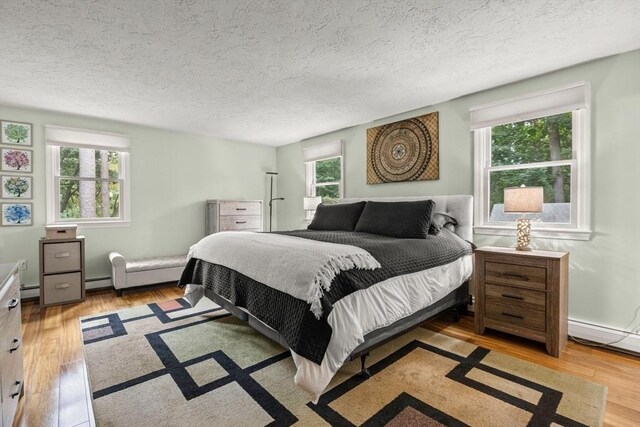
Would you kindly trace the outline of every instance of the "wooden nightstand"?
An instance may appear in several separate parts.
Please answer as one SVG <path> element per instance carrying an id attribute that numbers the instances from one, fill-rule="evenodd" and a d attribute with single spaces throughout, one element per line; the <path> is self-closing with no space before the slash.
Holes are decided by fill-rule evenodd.
<path id="1" fill-rule="evenodd" d="M 510 248 L 494 247 L 484 247 L 475 250 L 475 275 L 474 280 L 476 287 L 475 332 L 482 335 L 486 327 L 546 343 L 546 350 L 557 358 L 566 345 L 568 332 L 567 298 L 569 253 L 534 250 L 527 252 Z"/>

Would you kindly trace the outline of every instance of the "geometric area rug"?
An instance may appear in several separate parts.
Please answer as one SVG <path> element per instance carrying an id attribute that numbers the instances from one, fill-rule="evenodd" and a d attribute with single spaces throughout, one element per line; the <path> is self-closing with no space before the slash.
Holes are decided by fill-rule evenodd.
<path id="1" fill-rule="evenodd" d="M 295 369 L 289 352 L 205 298 L 193 309 L 182 298 L 80 318 L 86 361 L 97 426 L 200 426 L 329 425 L 352 426 L 557 426 L 601 425 L 606 401 L 606 387 L 424 329 L 418 328 L 372 351 L 367 363 L 372 376 L 366 380 L 358 376 L 359 360 L 344 364 L 316 405 L 293 382 Z"/>

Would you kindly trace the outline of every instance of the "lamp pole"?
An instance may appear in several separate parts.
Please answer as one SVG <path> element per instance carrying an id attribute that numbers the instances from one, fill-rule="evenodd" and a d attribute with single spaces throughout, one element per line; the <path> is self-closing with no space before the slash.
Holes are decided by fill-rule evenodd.
<path id="1" fill-rule="evenodd" d="M 270 190 L 269 211 L 269 232 L 273 231 L 272 230 L 272 219 L 273 201 L 282 200 L 286 200 L 282 197 L 278 198 L 273 198 L 273 182 L 274 176 L 276 176 L 279 174 L 276 172 L 266 172 L 266 174 L 270 176 Z"/>

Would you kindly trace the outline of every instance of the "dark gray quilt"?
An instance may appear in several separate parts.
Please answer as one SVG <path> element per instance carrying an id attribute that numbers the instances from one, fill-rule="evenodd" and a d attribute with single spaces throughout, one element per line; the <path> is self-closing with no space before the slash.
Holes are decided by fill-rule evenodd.
<path id="1" fill-rule="evenodd" d="M 351 270 L 339 273 L 331 284 L 331 289 L 322 298 L 323 318 L 316 319 L 306 301 L 299 300 L 247 277 L 234 270 L 193 258 L 187 263 L 178 286 L 189 284 L 201 284 L 240 307 L 246 308 L 251 314 L 278 332 L 286 341 L 290 348 L 298 354 L 316 363 L 321 363 L 331 336 L 331 329 L 326 320 L 335 302 L 352 293 L 393 277 L 409 274 L 450 263 L 472 252 L 471 244 L 448 230 L 444 229 L 435 236 L 430 235 L 425 239 L 401 239 L 359 232 L 300 230 L 277 233 L 301 238 L 356 246 L 366 250 L 379 261 L 382 267 L 375 270 Z"/>

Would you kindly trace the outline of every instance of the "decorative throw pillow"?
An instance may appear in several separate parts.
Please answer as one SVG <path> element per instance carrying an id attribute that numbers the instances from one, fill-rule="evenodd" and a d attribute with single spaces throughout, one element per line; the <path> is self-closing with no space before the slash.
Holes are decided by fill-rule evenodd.
<path id="1" fill-rule="evenodd" d="M 433 214 L 429 230 L 429 234 L 436 235 L 440 232 L 442 228 L 446 228 L 451 231 L 455 231 L 455 226 L 458 225 L 457 220 L 448 214 L 444 213 L 439 213 L 437 212 Z"/>
<path id="2" fill-rule="evenodd" d="M 353 203 L 345 204 L 326 205 L 321 203 L 316 209 L 314 217 L 312 221 L 307 228 L 313 230 L 353 231 L 365 206 L 365 201 Z"/>
<path id="3" fill-rule="evenodd" d="M 425 200 L 421 201 L 391 202 L 378 202 L 368 201 L 355 228 L 355 231 L 364 232 L 400 238 L 414 238 L 418 239 L 427 237 L 430 224 L 435 203 L 431 200 Z"/>

